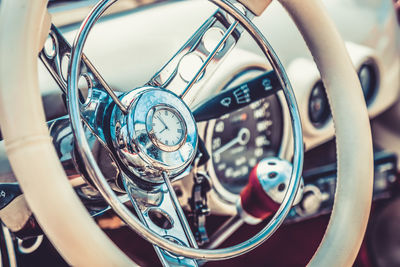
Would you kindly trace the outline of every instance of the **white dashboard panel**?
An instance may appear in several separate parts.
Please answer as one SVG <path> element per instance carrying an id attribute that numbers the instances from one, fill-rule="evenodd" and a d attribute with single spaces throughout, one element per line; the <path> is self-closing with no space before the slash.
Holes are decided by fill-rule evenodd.
<path id="1" fill-rule="evenodd" d="M 212 13 L 216 7 L 207 1 L 202 0 L 194 1 L 171 1 L 152 8 L 146 8 L 138 12 L 132 11 L 109 16 L 98 23 L 93 30 L 86 45 L 85 52 L 113 88 L 120 91 L 127 91 L 146 83 Z M 369 106 L 369 114 L 372 119 L 389 108 L 398 100 L 400 89 L 400 30 L 390 1 L 370 0 L 326 0 L 325 3 L 330 14 L 346 42 L 349 53 L 357 71 L 364 62 L 371 60 L 377 65 L 379 73 L 379 86 L 377 94 Z M 287 71 L 296 94 L 302 120 L 306 149 L 310 149 L 331 139 L 335 135 L 332 120 L 319 128 L 314 127 L 309 120 L 308 113 L 309 99 L 312 88 L 319 79 L 319 73 L 305 44 L 289 16 L 276 0 L 261 17 L 254 20 L 274 48 Z M 214 77 L 209 80 L 194 104 L 199 103 L 212 93 L 218 91 L 236 74 L 248 67 L 255 66 L 269 67 L 256 45 L 246 34 L 239 42 L 237 47 L 221 66 Z M 47 93 L 59 90 L 44 68 L 41 68 L 40 82 L 43 92 Z M 225 204 L 216 196 L 212 196 L 210 200 L 212 206 L 221 214 L 234 214 L 235 208 L 230 204 Z M 290 157 L 291 149 L 290 126 L 285 126 L 284 157 Z M 71 43 L 78 24 L 60 28 Z M 182 199 L 187 199 L 186 193 L 190 192 L 191 181 L 187 181 Z M 199 131 L 205 130 L 199 125 Z M 287 113 L 284 117 L 288 120 Z"/>
<path id="2" fill-rule="evenodd" d="M 92 31 L 86 45 L 85 52 L 94 63 L 111 86 L 117 90 L 126 91 L 145 84 L 217 7 L 207 1 L 177 1 L 163 4 L 137 12 L 133 11 L 110 16 L 99 22 Z M 357 70 L 369 57 L 377 64 L 379 72 L 379 89 L 369 108 L 371 119 L 387 109 L 399 98 L 400 84 L 400 36 L 394 13 L 390 1 L 359 1 L 331 0 L 325 2 L 329 12 L 346 40 L 348 49 Z M 278 2 L 274 2 L 261 17 L 256 18 L 255 21 L 272 45 L 286 68 L 297 96 L 303 122 L 305 140 L 307 150 L 333 137 L 333 123 L 327 123 L 324 127 L 317 129 L 310 124 L 307 114 L 309 94 L 315 82 L 319 80 L 319 74 L 302 38 L 289 17 Z M 215 78 L 210 81 L 194 104 L 199 103 L 213 91 L 219 90 L 224 83 L 243 68 L 252 64 L 267 64 L 261 56 L 257 58 L 260 52 L 255 43 L 248 35 L 244 35 L 238 45 L 239 49 L 252 51 L 248 53 L 233 53 L 222 65 Z M 44 68 L 41 68 L 41 86 L 44 92 L 55 91 L 57 87 Z M 72 43 L 78 24 L 60 28 Z"/>

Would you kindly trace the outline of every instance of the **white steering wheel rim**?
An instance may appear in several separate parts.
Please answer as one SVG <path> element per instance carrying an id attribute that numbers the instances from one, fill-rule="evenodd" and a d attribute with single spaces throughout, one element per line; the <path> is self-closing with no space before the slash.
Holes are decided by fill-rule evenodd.
<path id="1" fill-rule="evenodd" d="M 32 210 L 46 233 L 66 260 L 73 265 L 123 266 L 132 264 L 129 258 L 120 251 L 95 224 L 70 186 L 49 138 L 42 106 L 38 82 L 37 55 L 49 30 L 49 20 L 46 10 L 47 1 L 10 0 L 2 2 L 0 16 L 0 98 L 0 121 L 10 162 Z M 325 262 L 340 266 L 352 264 L 360 247 L 367 223 L 371 204 L 373 171 L 372 148 L 369 121 L 360 85 L 357 76 L 338 33 L 318 0 L 281 0 L 300 30 L 315 59 L 326 87 L 336 127 L 338 160 L 338 182 L 334 207 L 327 233 L 309 265 L 319 266 Z M 262 12 L 258 4 L 265 1 L 241 1 L 256 13 Z"/>

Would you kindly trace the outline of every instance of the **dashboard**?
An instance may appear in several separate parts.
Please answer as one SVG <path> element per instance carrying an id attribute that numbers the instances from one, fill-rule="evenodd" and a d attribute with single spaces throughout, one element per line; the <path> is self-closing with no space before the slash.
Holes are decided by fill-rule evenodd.
<path id="1" fill-rule="evenodd" d="M 392 122 L 380 118 L 392 118 L 399 108 L 397 104 L 400 94 L 400 31 L 391 1 L 364 1 L 324 0 L 329 12 L 345 41 L 350 57 L 359 76 L 368 110 L 373 125 L 375 149 L 375 184 L 374 199 L 390 199 L 396 179 L 400 149 L 391 147 L 391 142 L 386 142 L 388 134 L 387 129 Z M 207 1 L 192 1 L 162 1 L 151 8 L 145 7 L 132 10 L 130 5 L 119 7 L 98 22 L 86 44 L 85 53 L 112 87 L 122 93 L 145 84 L 188 38 L 217 8 Z M 303 40 L 292 21 L 280 5 L 273 2 L 264 15 L 254 20 L 274 48 L 286 70 L 295 92 L 302 123 L 305 149 L 304 182 L 304 200 L 293 208 L 285 222 L 292 223 L 329 213 L 333 204 L 336 174 L 334 136 L 334 124 L 331 117 L 328 99 L 317 68 Z M 245 107 L 215 119 L 197 124 L 199 134 L 211 159 L 199 168 L 209 175 L 211 189 L 207 194 L 209 208 L 213 215 L 232 216 L 236 214 L 236 204 L 241 192 L 248 182 L 250 173 L 259 162 L 267 158 L 279 158 L 290 162 L 293 154 L 293 141 L 290 116 L 284 95 L 281 91 L 275 94 L 251 103 Z M 233 100 L 239 103 L 250 103 L 249 88 L 238 86 L 262 76 L 272 69 L 249 35 L 244 34 L 236 46 L 221 64 L 213 77 L 206 81 L 200 94 L 194 97 L 190 107 L 193 111 L 211 96 L 238 87 L 233 94 L 234 98 L 224 99 L 220 105 L 229 106 Z M 41 86 L 47 118 L 51 120 L 66 114 L 64 99 L 58 87 L 43 65 L 39 64 Z M 79 25 L 77 15 L 71 10 L 58 7 L 49 10 L 55 18 L 55 24 L 71 44 Z M 187 171 L 173 184 L 179 198 L 186 210 L 190 210 L 190 201 L 193 191 L 193 178 Z M 0 178 L 4 182 L 15 182 L 4 151 L 1 145 Z M 173 118 L 174 114 L 164 114 L 160 112 L 161 119 Z M 282 183 L 277 189 L 282 192 L 287 189 Z M 278 174 L 270 171 L 269 176 L 272 180 Z M 78 190 L 89 190 L 85 185 Z M 71 15 L 69 21 L 65 14 Z M 365 18 L 358 20 L 353 17 Z"/>
<path id="2" fill-rule="evenodd" d="M 135 11 L 112 14 L 99 22 L 93 30 L 85 47 L 85 52 L 98 68 L 113 88 L 122 92 L 146 83 L 170 57 L 176 50 L 214 11 L 215 7 L 206 1 L 173 1 L 167 3 L 163 2 L 151 8 L 140 8 Z M 211 161 L 202 168 L 210 174 L 214 190 L 209 193 L 210 208 L 215 214 L 232 215 L 236 212 L 235 203 L 240 192 L 246 184 L 250 171 L 263 158 L 276 156 L 290 161 L 293 147 L 292 142 L 290 119 L 283 94 L 278 93 L 218 119 L 198 124 L 199 132 L 211 156 Z M 332 1 L 325 1 L 331 16 L 335 21 L 346 43 L 350 56 L 359 75 L 371 119 L 376 117 L 394 104 L 399 96 L 400 83 L 398 76 L 400 69 L 399 35 L 393 10 L 389 1 L 372 1 L 361 4 L 357 1 L 351 1 L 346 5 Z M 267 37 L 286 69 L 295 92 L 302 121 L 305 150 L 309 151 L 330 141 L 334 136 L 334 127 L 330 114 L 329 103 L 316 67 L 301 37 L 291 20 L 279 4 L 273 3 L 263 17 L 255 18 L 255 22 Z M 196 96 L 191 106 L 194 110 L 209 96 L 255 78 L 272 68 L 263 57 L 250 36 L 244 34 L 237 45 L 219 67 L 214 76 L 208 80 L 202 90 L 202 94 Z M 43 94 L 53 100 L 55 94 L 59 94 L 57 87 L 43 67 L 41 82 Z M 192 179 L 184 179 L 176 185 L 182 192 L 180 200 L 188 207 L 192 184 Z M 72 43 L 77 24 L 63 22 L 60 28 L 68 40 Z M 353 22 L 353 17 L 364 16 L 368 23 L 358 24 Z M 236 97 L 238 101 L 246 101 L 246 90 L 241 90 Z M 53 103 L 52 112 L 63 105 Z M 192 10 L 196 10 L 196 16 L 183 15 L 191 14 Z M 146 27 L 132 27 L 128 25 L 146 25 Z M 53 15 L 57 17 L 58 8 Z M 374 32 L 374 39 L 369 35 Z M 57 114 L 65 112 L 61 109 Z M 271 27 L 265 25 L 280 25 Z"/>

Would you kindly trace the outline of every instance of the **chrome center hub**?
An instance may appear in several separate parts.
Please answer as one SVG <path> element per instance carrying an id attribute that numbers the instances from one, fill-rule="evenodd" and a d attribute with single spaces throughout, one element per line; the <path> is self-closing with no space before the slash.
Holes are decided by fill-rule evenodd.
<path id="1" fill-rule="evenodd" d="M 197 129 L 195 121 L 190 110 L 182 100 L 170 91 L 152 87 L 145 87 L 131 91 L 120 99 L 130 108 L 128 114 L 124 114 L 116 107 L 113 111 L 111 118 L 111 137 L 116 153 L 123 164 L 136 176 L 144 180 L 155 183 L 159 183 L 163 182 L 162 173 L 165 172 L 172 178 L 178 175 L 190 164 L 194 157 L 197 149 Z"/>

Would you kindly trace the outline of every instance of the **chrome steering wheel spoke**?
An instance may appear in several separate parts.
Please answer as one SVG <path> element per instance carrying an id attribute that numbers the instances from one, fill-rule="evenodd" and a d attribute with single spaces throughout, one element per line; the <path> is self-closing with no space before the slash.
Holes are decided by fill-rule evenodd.
<path id="1" fill-rule="evenodd" d="M 84 204 L 91 216 L 95 217 L 100 215 L 111 208 L 89 180 L 85 172 L 81 167 L 82 163 L 74 147 L 74 137 L 68 115 L 67 115 L 47 122 L 51 139 L 62 166 L 71 185 Z M 114 157 L 104 142 L 97 136 L 93 133 L 89 127 L 85 127 L 86 136 L 90 145 L 97 162 L 101 163 L 101 170 L 109 184 L 118 194 L 119 200 L 123 203 L 129 202 L 130 200 L 124 189 L 118 187 L 116 181 L 120 172 Z M 14 185 L 19 188 L 18 182 L 8 160 L 5 150 L 4 140 L 0 140 L 0 164 L 2 167 L 0 170 L 0 186 Z M 5 203 L 11 202 L 14 198 L 9 198 Z M 4 190 L 8 196 L 8 190 Z"/>
<path id="2" fill-rule="evenodd" d="M 82 118 L 93 131 L 94 133 L 98 135 L 105 141 L 100 118 L 104 117 L 104 113 L 107 107 L 113 102 L 123 113 L 127 114 L 127 107 L 119 98 L 120 93 L 114 92 L 88 58 L 83 53 L 80 68 L 80 79 L 83 88 L 80 88 L 80 97 Z M 71 54 L 71 46 L 56 26 L 52 24 L 49 35 L 42 50 L 39 54 L 39 57 L 64 94 L 67 94 L 67 84 L 69 65 Z"/>
<path id="3" fill-rule="evenodd" d="M 210 77 L 211 77 L 223 60 L 236 45 L 244 29 L 238 22 L 226 12 L 219 8 L 215 13 L 208 18 L 203 25 L 199 28 L 167 63 L 151 78 L 147 85 L 164 88 L 170 90 L 183 99 L 190 106 L 193 101 L 195 96 Z M 237 1 L 231 1 L 247 18 L 251 19 L 255 16 Z"/>
<path id="4" fill-rule="evenodd" d="M 147 227 L 168 240 L 187 247 L 198 248 L 196 241 L 191 230 L 169 179 L 165 173 L 164 178 L 164 183 L 156 185 L 151 185 L 145 188 L 137 183 L 135 183 L 135 179 L 129 178 L 126 174 L 122 175 L 125 188 L 139 218 Z M 197 266 L 196 260 L 175 255 L 158 247 L 153 245 L 156 252 L 164 266 Z"/>

